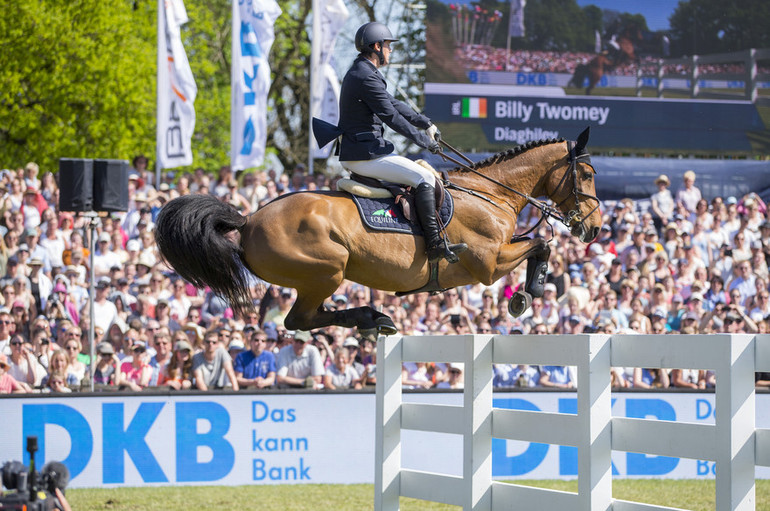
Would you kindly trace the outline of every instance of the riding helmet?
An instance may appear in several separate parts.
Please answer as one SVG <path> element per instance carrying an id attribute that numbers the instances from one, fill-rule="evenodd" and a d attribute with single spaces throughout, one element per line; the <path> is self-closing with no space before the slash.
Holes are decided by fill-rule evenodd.
<path id="1" fill-rule="evenodd" d="M 371 47 L 371 45 L 377 42 L 392 41 L 398 41 L 393 36 L 387 26 L 379 22 L 370 22 L 361 26 L 356 33 L 355 38 L 355 46 L 358 52 L 362 52 Z"/>

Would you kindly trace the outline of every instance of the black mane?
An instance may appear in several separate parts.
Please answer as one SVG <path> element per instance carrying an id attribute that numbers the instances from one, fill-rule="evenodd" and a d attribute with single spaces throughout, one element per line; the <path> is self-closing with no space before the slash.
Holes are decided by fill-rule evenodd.
<path id="1" fill-rule="evenodd" d="M 497 153 L 489 157 L 479 161 L 469 167 L 475 170 L 479 170 L 494 164 L 499 164 L 523 153 L 530 149 L 555 143 L 564 142 L 565 138 L 560 138 L 556 139 L 546 139 L 528 142 L 510 149 Z M 458 167 L 452 170 L 455 171 L 468 171 L 461 167 Z"/>

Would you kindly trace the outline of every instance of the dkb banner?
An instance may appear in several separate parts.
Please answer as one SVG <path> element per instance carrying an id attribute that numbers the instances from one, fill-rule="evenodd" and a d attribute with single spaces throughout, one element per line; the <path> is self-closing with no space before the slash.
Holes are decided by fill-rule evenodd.
<path id="1" fill-rule="evenodd" d="M 64 461 L 72 475 L 71 487 L 84 487 L 201 484 L 224 485 L 322 483 L 370 483 L 374 482 L 375 394 L 202 394 L 194 395 L 152 396 L 108 395 L 46 398 L 12 397 L 0 399 L 4 429 L 0 439 L 0 465 L 10 460 L 29 461 L 24 439 L 30 435 L 38 436 L 37 466 L 52 460 Z M 577 449 L 562 446 L 492 439 L 494 478 L 567 479 L 577 477 Z M 691 393 L 631 393 L 613 395 L 613 416 L 714 424 L 714 394 Z M 406 431 L 402 432 L 402 463 L 405 468 L 461 475 L 462 439 L 459 435 Z M 672 458 L 635 453 L 613 452 L 613 474 L 617 477 L 682 478 L 714 478 L 714 463 L 699 460 Z M 495 393 L 494 407 L 573 414 L 577 413 L 576 393 L 526 392 L 522 393 Z M 406 402 L 462 405 L 462 393 L 423 393 L 403 395 Z M 759 394 L 756 405 L 758 428 L 770 428 L 770 394 Z M 770 468 L 757 468 L 757 477 L 770 478 Z"/>

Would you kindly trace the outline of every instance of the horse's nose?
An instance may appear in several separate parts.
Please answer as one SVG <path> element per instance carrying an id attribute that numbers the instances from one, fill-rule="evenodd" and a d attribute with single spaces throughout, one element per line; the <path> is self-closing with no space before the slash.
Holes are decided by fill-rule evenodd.
<path id="1" fill-rule="evenodd" d="M 590 229 L 589 234 L 589 240 L 585 241 L 588 242 L 595 240 L 598 235 L 600 230 L 600 227 L 595 226 Z"/>

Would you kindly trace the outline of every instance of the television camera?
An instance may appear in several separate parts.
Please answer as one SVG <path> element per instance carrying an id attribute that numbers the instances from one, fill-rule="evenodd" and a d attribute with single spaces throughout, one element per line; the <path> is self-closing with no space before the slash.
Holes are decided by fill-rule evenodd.
<path id="1" fill-rule="evenodd" d="M 28 467 L 18 461 L 8 461 L 2 467 L 2 486 L 5 490 L 0 495 L 0 509 L 5 510 L 49 511 L 54 510 L 68 511 L 70 508 L 64 496 L 64 491 L 69 481 L 69 472 L 66 466 L 60 462 L 54 461 L 47 463 L 39 473 L 35 470 L 35 454 L 38 449 L 37 436 L 28 436 L 26 440 L 26 449 L 30 455 L 30 466 Z"/>

